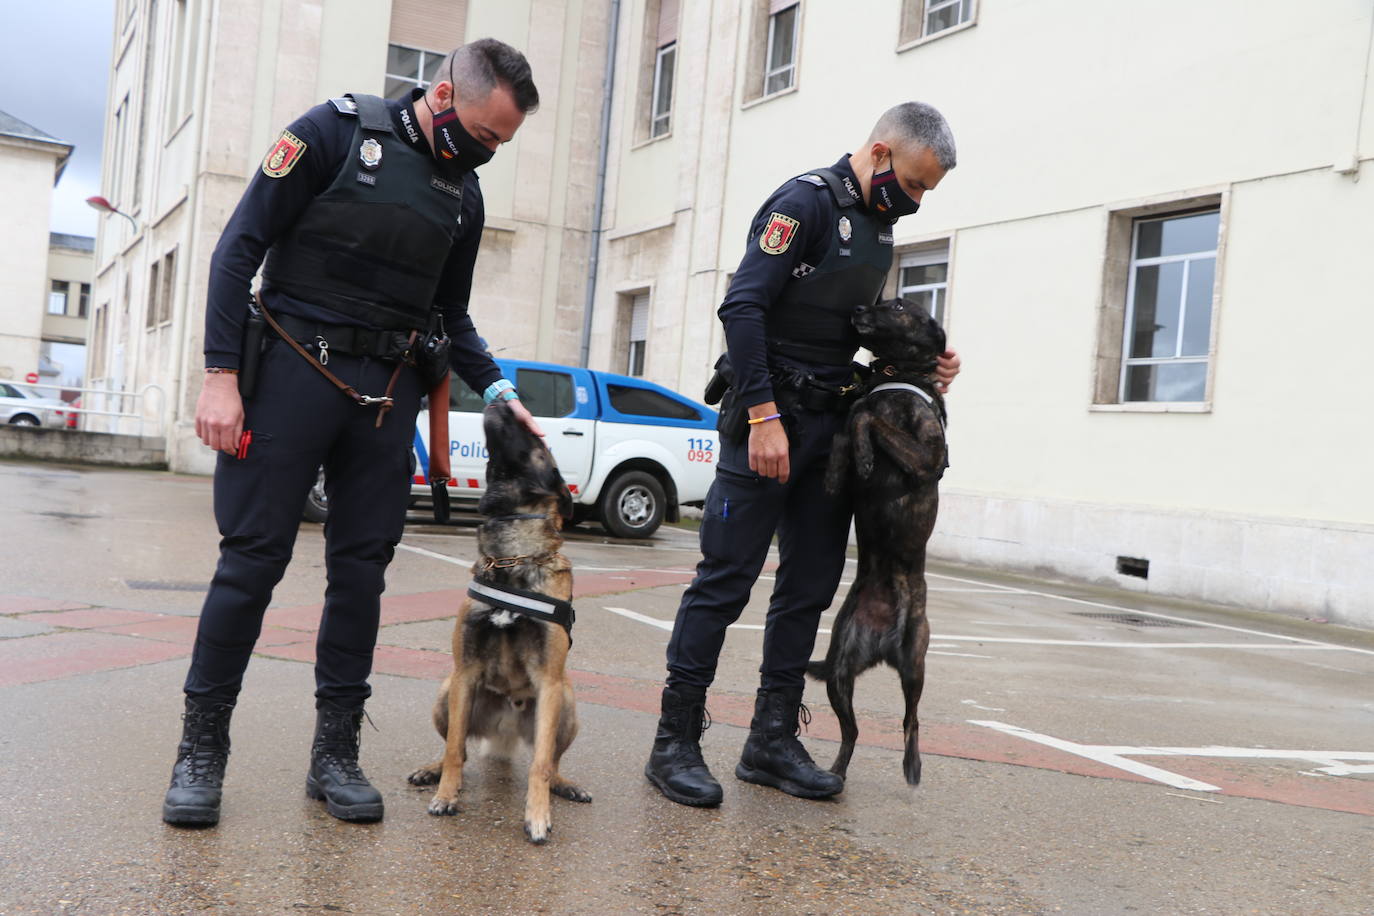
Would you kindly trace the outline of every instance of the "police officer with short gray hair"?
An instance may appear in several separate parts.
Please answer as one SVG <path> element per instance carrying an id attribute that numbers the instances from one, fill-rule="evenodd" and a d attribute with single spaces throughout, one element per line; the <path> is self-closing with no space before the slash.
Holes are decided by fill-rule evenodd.
<path id="1" fill-rule="evenodd" d="M 955 147 L 946 120 L 930 105 L 910 101 L 886 111 L 858 152 L 786 182 L 767 199 L 751 223 L 747 248 L 719 311 L 728 347 L 723 376 L 729 383 L 720 412 L 721 450 L 700 529 L 702 557 L 694 580 L 682 598 L 667 651 L 668 676 L 661 703 L 662 714 L 645 774 L 672 801 L 700 807 L 719 805 L 723 792 L 704 762 L 699 744 L 705 721 L 705 699 L 727 631 L 743 611 L 776 532 L 781 557 L 764 628 L 760 685 L 749 736 L 735 771 L 737 778 L 805 798 L 826 798 L 843 791 L 843 778 L 817 767 L 797 738 L 806 664 L 810 658 L 821 613 L 830 604 L 844 567 L 851 513 L 847 499 L 826 493 L 823 480 L 832 439 L 841 430 L 855 381 L 853 362 L 859 340 L 850 320 L 856 306 L 877 302 L 892 264 L 894 221 L 917 210 L 920 201 L 955 165 Z M 960 369 L 958 355 L 948 350 L 940 359 L 936 378 L 944 391 Z"/>
<path id="2" fill-rule="evenodd" d="M 505 43 L 485 38 L 456 49 L 441 63 L 430 86 L 398 101 L 356 94 L 317 105 L 285 129 L 269 150 L 219 240 L 211 261 L 204 344 L 206 369 L 196 413 L 196 435 L 218 452 L 213 494 L 221 554 L 203 606 L 185 689 L 183 732 L 162 814 L 170 825 L 207 826 L 218 822 L 232 711 L 274 587 L 286 570 L 308 492 L 323 466 L 329 511 L 325 532 L 328 585 L 315 650 L 317 720 L 306 790 L 341 820 L 369 822 L 383 817 L 383 799 L 358 766 L 359 736 L 378 628 L 385 571 L 400 538 L 412 480 L 411 445 L 421 396 L 451 369 L 489 402 L 503 397 L 532 431 L 540 431 L 480 341 L 467 309 L 485 211 L 475 171 L 512 137 L 539 100 L 526 57 Z M 250 306 L 250 282 L 261 264 L 264 275 L 256 309 Z"/>

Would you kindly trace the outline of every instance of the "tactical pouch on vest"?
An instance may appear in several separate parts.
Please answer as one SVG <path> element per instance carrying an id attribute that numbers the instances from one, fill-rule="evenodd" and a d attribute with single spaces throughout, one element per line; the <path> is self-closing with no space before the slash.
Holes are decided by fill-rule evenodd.
<path id="1" fill-rule="evenodd" d="M 733 385 L 734 375 L 727 353 L 723 353 L 714 364 L 714 373 L 704 389 L 703 399 L 706 404 L 713 405 L 719 403 L 728 389 Z"/>

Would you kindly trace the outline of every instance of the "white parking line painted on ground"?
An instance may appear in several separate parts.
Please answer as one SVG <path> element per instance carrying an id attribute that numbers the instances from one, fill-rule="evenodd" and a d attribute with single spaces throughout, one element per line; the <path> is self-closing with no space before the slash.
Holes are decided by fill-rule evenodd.
<path id="1" fill-rule="evenodd" d="M 449 556 L 422 548 L 402 543 L 398 543 L 395 548 L 404 550 L 424 556 L 461 566 L 469 567 L 473 564 L 472 560 Z"/>
<path id="2" fill-rule="evenodd" d="M 1027 589 L 1007 589 L 1011 592 L 1057 600 L 1115 611 L 1212 628 L 1292 642 L 1336 649 L 1374 656 L 1374 650 L 1353 647 L 1222 624 L 1137 609 Z M 981 586 L 995 585 L 977 580 L 941 574 L 930 574 L 955 581 Z"/>
<path id="3" fill-rule="evenodd" d="M 1197 791 L 1221 791 L 1219 787 L 1129 759 L 1102 747 L 1083 745 L 1037 733 L 1015 726 L 995 721 L 983 720 L 967 720 L 972 724 L 993 729 L 1003 733 L 1068 752 L 1176 788 Z"/>
<path id="4" fill-rule="evenodd" d="M 1334 651 L 1344 647 L 1337 646 L 1298 644 L 1158 642 L 1112 642 L 1085 640 L 1068 640 L 971 636 L 939 634 L 937 639 L 985 643 L 1112 648 L 1177 649 L 1236 649 Z"/>
<path id="5" fill-rule="evenodd" d="M 605 610 L 623 617 L 661 629 L 671 631 L 673 627 L 673 622 L 658 619 L 624 608 L 609 606 L 602 606 Z M 993 656 L 965 653 L 936 651 L 930 648 L 927 654 L 961 657 L 989 659 L 995 658 Z M 729 626 L 728 629 L 756 631 L 764 630 L 764 625 L 756 624 L 736 623 Z M 821 628 L 817 630 L 817 635 L 828 635 L 832 632 L 826 628 Z"/>
<path id="6" fill-rule="evenodd" d="M 969 720 L 971 724 L 983 726 L 1082 756 L 1180 788 L 1189 788 L 1201 791 L 1216 791 L 1215 787 L 1126 759 L 1139 756 L 1157 757 L 1161 756 L 1277 760 L 1294 760 L 1318 765 L 1316 772 L 1332 776 L 1362 775 L 1374 773 L 1374 752 L 1251 748 L 1223 746 L 1189 747 L 1082 745 L 994 721 Z M 1351 761 L 1370 761 L 1372 764 L 1352 764 Z M 1183 785 L 1169 779 L 1187 781 L 1192 785 Z"/>

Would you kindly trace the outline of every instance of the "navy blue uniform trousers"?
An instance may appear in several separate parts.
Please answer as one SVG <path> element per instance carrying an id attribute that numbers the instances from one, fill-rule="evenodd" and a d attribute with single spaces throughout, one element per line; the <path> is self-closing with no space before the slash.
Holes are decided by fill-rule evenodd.
<path id="1" fill-rule="evenodd" d="M 707 495 L 700 533 L 702 557 L 694 580 L 683 596 L 667 651 L 668 686 L 708 687 L 713 680 L 727 628 L 739 618 L 765 562 L 772 537 L 777 533 L 780 559 L 764 628 L 761 686 L 770 690 L 802 687 L 821 614 L 830 605 L 844 569 L 851 514 L 849 500 L 825 493 L 824 474 L 832 444 L 845 419 L 844 412 L 824 413 L 798 409 L 788 417 L 790 479 L 784 484 L 749 470 L 747 441 L 722 443 L 715 479 Z"/>
<path id="2" fill-rule="evenodd" d="M 192 697 L 236 698 L 269 601 L 290 560 L 305 500 L 323 465 L 330 513 L 325 526 L 327 587 L 316 647 L 316 696 L 352 706 L 367 699 L 386 568 L 401 537 L 412 477 L 412 445 L 422 386 L 416 370 L 402 367 L 394 392 L 395 406 L 376 429 L 377 408 L 358 406 L 280 339 L 270 339 L 262 356 L 255 394 L 245 402 L 245 429 L 252 431 L 252 441 L 243 460 L 220 452 L 214 480 L 214 512 L 221 538 L 219 559 L 202 611 L 184 692 Z M 396 363 L 331 353 L 327 368 L 362 394 L 382 395 Z"/>

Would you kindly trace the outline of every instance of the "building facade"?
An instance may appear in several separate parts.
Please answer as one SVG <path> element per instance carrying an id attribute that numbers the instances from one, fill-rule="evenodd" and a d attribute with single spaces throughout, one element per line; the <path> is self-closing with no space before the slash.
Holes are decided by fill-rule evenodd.
<path id="1" fill-rule="evenodd" d="M 38 372 L 42 382 L 74 389 L 85 387 L 86 343 L 92 286 L 95 238 L 59 233 L 50 233 L 48 260 L 48 288 L 42 322 Z"/>
<path id="2" fill-rule="evenodd" d="M 4 201 L 4 219 L 0 229 L 0 378 L 21 380 L 40 370 L 43 346 L 50 325 L 44 313 L 51 287 L 49 223 L 51 219 L 53 192 L 74 147 L 10 115 L 0 111 L 0 201 Z"/>
<path id="3" fill-rule="evenodd" d="M 248 180 L 279 131 L 314 104 L 347 92 L 398 95 L 426 82 L 443 56 L 470 35 L 500 37 L 528 53 L 544 106 L 481 173 L 487 220 L 471 309 L 480 330 L 497 352 L 555 360 L 576 354 L 586 276 L 603 68 L 580 66 L 584 58 L 605 58 L 607 0 L 523 0 L 469 4 L 444 0 L 118 0 L 102 192 L 128 219 L 109 213 L 100 221 L 88 372 L 94 385 L 142 394 L 141 408 L 166 435 L 168 460 L 173 469 L 209 473 L 215 457 L 194 437 L 194 412 L 202 374 L 203 313 L 210 255 Z"/>
<path id="4" fill-rule="evenodd" d="M 1128 7 L 1077 0 L 871 0 L 862 11 L 836 0 L 469 0 L 468 4 L 284 0 L 122 0 L 106 160 L 142 212 L 140 233 L 105 219 L 99 248 L 93 368 L 127 388 L 155 378 L 168 388 L 169 453 L 176 468 L 209 468 L 192 434 L 206 265 L 217 234 L 273 133 L 312 103 L 347 90 L 382 92 L 395 81 L 426 78 L 430 56 L 467 37 L 494 35 L 528 51 L 545 105 L 481 174 L 489 214 L 471 310 L 494 350 L 644 375 L 696 395 L 724 343 L 714 312 L 740 259 L 751 214 L 779 183 L 857 148 L 883 109 L 913 97 L 946 113 L 960 146 L 960 166 L 896 230 L 897 255 L 888 287 L 935 309 L 966 365 L 951 397 L 951 457 L 934 556 L 1374 626 L 1374 492 L 1365 477 L 1374 439 L 1360 379 L 1374 315 L 1364 304 L 1374 283 L 1374 190 L 1364 171 L 1374 150 L 1374 13 L 1366 0 L 1316 0 L 1300 10 L 1278 0 L 1169 1 Z M 147 318 L 151 265 L 172 261 L 166 321 Z M 442 42 L 407 22 L 453 22 Z M 603 87 L 611 89 L 602 143 Z M 153 135 L 122 126 L 150 122 Z"/>

